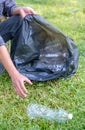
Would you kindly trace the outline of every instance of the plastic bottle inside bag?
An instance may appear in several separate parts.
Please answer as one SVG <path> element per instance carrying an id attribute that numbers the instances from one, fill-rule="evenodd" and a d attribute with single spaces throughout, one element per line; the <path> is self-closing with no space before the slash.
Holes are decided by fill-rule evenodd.
<path id="1" fill-rule="evenodd" d="M 36 118 L 42 118 L 50 120 L 54 120 L 59 122 L 63 122 L 67 120 L 72 119 L 73 115 L 72 114 L 68 114 L 68 112 L 62 109 L 52 109 L 40 104 L 31 103 L 28 105 L 27 112 L 29 117 Z"/>

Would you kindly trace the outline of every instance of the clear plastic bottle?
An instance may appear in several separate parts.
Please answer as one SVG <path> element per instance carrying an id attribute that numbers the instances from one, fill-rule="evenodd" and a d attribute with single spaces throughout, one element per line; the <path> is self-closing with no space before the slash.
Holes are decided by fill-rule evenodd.
<path id="1" fill-rule="evenodd" d="M 40 104 L 30 103 L 28 106 L 27 110 L 28 116 L 33 118 L 34 117 L 39 117 L 50 120 L 54 120 L 60 122 L 61 122 L 65 121 L 69 119 L 72 119 L 72 114 L 68 114 L 65 110 L 61 109 L 52 109 Z"/>

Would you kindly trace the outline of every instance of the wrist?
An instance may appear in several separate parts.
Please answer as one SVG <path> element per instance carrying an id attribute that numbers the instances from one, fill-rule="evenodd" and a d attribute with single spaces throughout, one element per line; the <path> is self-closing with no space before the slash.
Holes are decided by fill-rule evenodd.
<path id="1" fill-rule="evenodd" d="M 13 15 L 17 15 L 17 14 L 21 15 L 22 9 L 22 7 L 15 7 L 12 12 Z"/>

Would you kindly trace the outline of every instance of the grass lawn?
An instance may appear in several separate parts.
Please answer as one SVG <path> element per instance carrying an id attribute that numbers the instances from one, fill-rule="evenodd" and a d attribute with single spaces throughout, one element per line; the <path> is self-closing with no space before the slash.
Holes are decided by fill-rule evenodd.
<path id="1" fill-rule="evenodd" d="M 2 75 L 0 75 L 0 130 L 85 130 L 85 11 L 84 4 L 85 6 L 84 0 L 21 0 L 16 0 L 17 4 L 20 5 L 33 7 L 36 12 L 37 13 L 41 15 L 47 20 L 74 39 L 78 47 L 79 51 L 79 65 L 77 71 L 72 77 L 64 79 L 54 80 L 43 82 L 37 82 L 33 81 L 33 85 L 31 86 L 26 84 L 26 88 L 28 89 L 28 94 L 27 98 L 23 99 L 17 95 L 15 93 L 13 89 L 11 81 L 6 71 Z M 73 119 L 65 122 L 63 123 L 59 123 L 55 121 L 50 120 L 50 121 L 43 119 L 30 119 L 27 114 L 27 110 L 26 112 L 27 107 L 30 102 L 32 102 L 42 104 L 51 108 L 62 108 L 73 114 Z"/>

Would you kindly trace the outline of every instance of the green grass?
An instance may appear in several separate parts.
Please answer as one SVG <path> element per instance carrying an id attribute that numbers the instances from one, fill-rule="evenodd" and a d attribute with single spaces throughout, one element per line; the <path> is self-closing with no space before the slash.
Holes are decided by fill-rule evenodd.
<path id="1" fill-rule="evenodd" d="M 69 78 L 56 80 L 58 79 L 44 82 L 37 82 L 33 81 L 33 85 L 31 86 L 26 84 L 26 88 L 28 89 L 28 94 L 27 98 L 23 99 L 17 95 L 15 93 L 13 89 L 11 81 L 6 71 L 2 75 L 0 75 L 0 130 L 85 130 L 85 15 L 84 4 L 85 6 L 84 0 L 33 0 L 16 0 L 17 4 L 20 5 L 33 7 L 36 12 L 37 13 L 41 15 L 47 20 L 67 34 L 74 39 L 77 44 L 79 51 L 79 65 L 76 74 Z M 30 102 L 33 102 L 45 105 L 51 108 L 62 108 L 73 114 L 73 119 L 65 122 L 63 123 L 59 123 L 55 121 L 50 121 L 42 119 L 30 119 L 27 114 L 27 107 Z"/>

